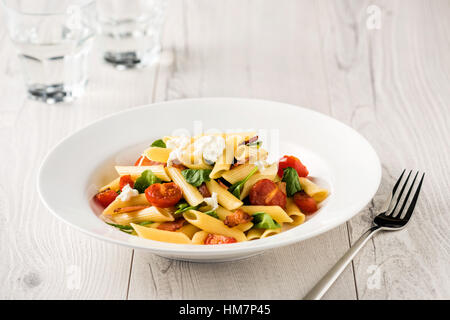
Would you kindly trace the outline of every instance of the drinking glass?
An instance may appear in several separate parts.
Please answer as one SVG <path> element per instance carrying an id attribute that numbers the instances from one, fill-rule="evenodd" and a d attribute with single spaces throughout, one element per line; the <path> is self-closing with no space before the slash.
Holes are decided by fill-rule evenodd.
<path id="1" fill-rule="evenodd" d="M 33 99 L 51 104 L 63 101 L 70 101 L 79 96 L 83 93 L 88 80 L 87 67 L 87 56 L 91 48 L 96 26 L 96 13 L 95 1 L 91 0 L 2 0 L 8 32 L 17 50 L 29 96 Z"/>
<path id="2" fill-rule="evenodd" d="M 104 60 L 120 70 L 151 65 L 159 60 L 161 50 L 160 39 L 167 6 L 167 0 L 98 0 L 97 5 L 99 28 L 98 44 L 104 51 L 103 56 Z"/>

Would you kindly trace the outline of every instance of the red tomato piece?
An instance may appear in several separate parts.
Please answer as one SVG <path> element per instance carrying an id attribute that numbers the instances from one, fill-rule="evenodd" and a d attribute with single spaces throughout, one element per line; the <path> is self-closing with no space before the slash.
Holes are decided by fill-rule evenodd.
<path id="1" fill-rule="evenodd" d="M 272 206 L 277 205 L 283 208 L 287 207 L 286 206 L 286 196 L 274 182 L 268 179 L 262 179 L 255 183 L 250 190 L 249 197 L 251 205 L 259 205 Z"/>
<path id="2" fill-rule="evenodd" d="M 161 223 L 157 228 L 158 229 L 168 231 L 175 231 L 179 229 L 183 226 L 186 221 L 184 218 L 173 221 Z"/>
<path id="3" fill-rule="evenodd" d="M 145 191 L 145 195 L 150 204 L 154 206 L 162 208 L 166 208 L 174 206 L 182 197 L 182 192 L 181 188 L 177 185 L 172 182 L 170 183 L 156 183 L 148 187 Z"/>
<path id="4" fill-rule="evenodd" d="M 122 190 L 128 183 L 132 189 L 134 186 L 134 182 L 130 175 L 125 175 L 120 177 L 119 184 L 120 190 Z"/>
<path id="5" fill-rule="evenodd" d="M 311 214 L 317 211 L 318 210 L 316 201 L 311 197 L 304 192 L 305 191 L 301 191 L 296 193 L 295 192 L 293 199 L 295 203 L 299 208 L 305 215 Z"/>
<path id="6" fill-rule="evenodd" d="M 99 204 L 105 208 L 111 203 L 115 200 L 118 195 L 115 191 L 108 188 L 108 189 L 105 190 L 96 194 L 94 197 L 94 198 Z"/>
<path id="7" fill-rule="evenodd" d="M 208 234 L 208 235 L 205 239 L 204 244 L 207 245 L 222 244 L 235 243 L 238 241 L 234 238 L 221 235 L 213 234 Z"/>
<path id="8" fill-rule="evenodd" d="M 309 173 L 307 169 L 301 162 L 299 159 L 293 156 L 289 156 L 285 155 L 284 157 L 279 160 L 279 164 L 278 175 L 281 178 L 283 176 L 283 172 L 285 168 L 290 167 L 294 168 L 297 172 L 299 176 L 300 177 L 304 177 L 308 176 Z"/>
<path id="9" fill-rule="evenodd" d="M 166 166 L 166 163 L 160 162 L 155 161 L 151 160 L 144 156 L 140 156 L 135 163 L 134 166 L 146 166 L 161 165 Z M 141 162 L 142 159 L 142 164 Z"/>

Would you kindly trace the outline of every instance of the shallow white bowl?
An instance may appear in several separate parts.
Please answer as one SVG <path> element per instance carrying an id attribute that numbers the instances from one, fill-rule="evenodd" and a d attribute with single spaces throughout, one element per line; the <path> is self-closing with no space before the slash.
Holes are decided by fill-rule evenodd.
<path id="1" fill-rule="evenodd" d="M 327 231 L 347 221 L 364 208 L 374 195 L 380 183 L 381 169 L 378 157 L 371 145 L 359 134 L 351 128 L 332 118 L 304 108 L 276 102 L 257 100 L 225 98 L 207 98 L 203 99 L 176 100 L 135 108 L 110 116 L 89 125 L 61 141 L 46 157 L 40 169 L 38 181 L 38 190 L 43 202 L 54 215 L 76 228 L 97 238 L 138 249 L 143 249 L 168 258 L 196 261 L 226 261 L 252 256 L 270 248 L 280 247 L 307 239 Z M 97 190 L 116 176 L 114 165 L 131 165 L 145 147 L 154 140 L 183 127 L 192 132 L 200 124 L 200 120 L 204 130 L 212 128 L 226 130 L 265 129 L 270 136 L 268 141 L 263 141 L 273 148 L 279 140 L 279 155 L 288 154 L 298 156 L 308 168 L 313 177 L 330 190 L 330 195 L 319 211 L 302 225 L 268 238 L 235 244 L 207 246 L 173 244 L 143 239 L 123 233 L 100 220 L 95 212 L 92 199 Z"/>

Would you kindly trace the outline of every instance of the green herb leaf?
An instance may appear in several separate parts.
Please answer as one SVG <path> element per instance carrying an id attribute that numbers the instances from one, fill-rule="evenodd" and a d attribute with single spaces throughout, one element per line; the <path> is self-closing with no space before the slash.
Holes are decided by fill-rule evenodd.
<path id="1" fill-rule="evenodd" d="M 217 219 L 220 219 L 215 210 L 211 210 L 204 212 L 204 213 Z"/>
<path id="2" fill-rule="evenodd" d="M 297 171 L 293 168 L 292 167 L 288 167 L 284 169 L 282 180 L 284 182 L 286 182 L 286 188 L 287 196 L 291 197 L 292 196 L 297 192 L 301 191 L 302 189 L 300 184 L 298 175 Z"/>
<path id="3" fill-rule="evenodd" d="M 243 188 L 245 183 L 249 180 L 249 178 L 253 175 L 258 171 L 258 167 L 256 165 L 255 168 L 241 181 L 239 181 L 230 186 L 228 190 L 230 192 L 237 198 L 240 199 L 241 192 Z"/>
<path id="4" fill-rule="evenodd" d="M 272 217 L 268 214 L 263 212 L 253 213 L 253 221 L 254 225 L 253 228 L 264 229 L 277 229 L 281 227 L 276 221 L 272 219 Z"/>
<path id="5" fill-rule="evenodd" d="M 256 146 L 258 148 L 262 145 L 262 141 L 253 141 L 255 142 L 251 142 L 246 145 L 248 146 Z"/>
<path id="6" fill-rule="evenodd" d="M 130 225 L 122 225 L 110 223 L 107 222 L 107 224 L 117 228 L 123 231 L 131 232 L 133 229 L 134 228 Z"/>
<path id="7" fill-rule="evenodd" d="M 151 185 L 156 183 L 160 183 L 162 181 L 150 170 L 145 170 L 141 175 L 135 182 L 134 187 L 134 189 L 138 190 L 140 193 L 144 193 L 146 188 L 147 188 Z"/>
<path id="8" fill-rule="evenodd" d="M 197 210 L 199 207 L 199 205 L 195 206 L 191 206 L 187 203 L 186 202 L 182 202 L 182 203 L 177 204 L 177 208 L 178 208 L 174 213 L 174 215 L 178 215 L 185 212 L 185 211 L 192 210 Z"/>
<path id="9" fill-rule="evenodd" d="M 186 169 L 181 172 L 183 176 L 186 180 L 187 182 L 196 187 L 199 187 L 202 183 L 206 181 L 210 181 L 210 180 L 209 176 L 212 170 L 208 169 Z"/>
<path id="10" fill-rule="evenodd" d="M 151 144 L 151 147 L 155 147 L 166 148 L 166 144 L 165 143 L 162 139 L 159 139 L 155 141 Z"/>

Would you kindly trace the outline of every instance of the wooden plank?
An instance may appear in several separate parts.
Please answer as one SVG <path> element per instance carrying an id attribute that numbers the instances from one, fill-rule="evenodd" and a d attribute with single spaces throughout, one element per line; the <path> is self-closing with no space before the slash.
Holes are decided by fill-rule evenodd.
<path id="1" fill-rule="evenodd" d="M 0 225 L 0 253 L 2 257 L 0 265 L 0 299 L 126 299 L 132 253 L 130 249 L 106 243 L 87 236 L 66 225 L 58 220 L 46 210 L 38 197 L 36 189 L 37 170 L 47 151 L 63 137 L 92 121 L 112 112 L 119 111 L 132 106 L 151 102 L 155 72 L 154 68 L 139 71 L 119 72 L 99 62 L 99 47 L 92 56 L 91 67 L 91 79 L 86 93 L 81 99 L 70 105 L 49 106 L 26 99 L 24 86 L 21 79 L 21 72 L 15 53 L 2 24 L 0 24 L 0 41 L 2 48 L 0 55 L 0 91 L 2 98 L 0 102 L 0 146 L 2 157 L 0 164 Z"/>
<path id="2" fill-rule="evenodd" d="M 320 46 L 317 40 L 318 28 L 313 1 L 251 1 L 247 2 L 235 1 L 212 2 L 208 1 L 179 1 L 174 4 L 165 38 L 165 48 L 173 50 L 173 65 L 160 67 L 156 90 L 155 101 L 179 98 L 210 96 L 232 96 L 262 98 L 289 102 L 327 112 L 329 107 Z M 263 255 L 236 262 L 217 264 L 199 264 L 167 260 L 141 251 L 136 251 L 133 263 L 129 294 L 129 299 L 167 299 L 188 298 L 192 299 L 245 298 L 265 299 L 277 298 L 300 299 L 348 248 L 347 226 L 343 225 L 321 236 L 295 245 L 269 251 Z M 352 299 L 356 297 L 352 271 L 349 267 L 325 297 L 335 299 Z"/>
<path id="3" fill-rule="evenodd" d="M 397 233 L 379 234 L 367 245 L 354 261 L 358 295 L 359 299 L 438 299 L 450 297 L 450 241 L 448 234 L 450 223 L 449 180 L 442 177 L 448 176 L 450 157 L 448 138 L 450 134 L 450 114 L 449 110 L 450 94 L 448 76 L 450 69 L 450 58 L 448 51 L 450 2 L 446 1 L 318 1 L 319 19 L 332 116 L 352 126 L 365 136 L 375 147 L 383 164 L 383 176 L 380 190 L 368 208 L 349 222 L 352 243 L 369 227 L 376 210 L 383 202 L 403 168 L 421 169 L 427 173 L 424 188 L 412 221 L 406 229 Z M 368 15 L 367 7 L 374 5 L 381 10 L 381 29 L 367 29 L 366 22 L 373 12 Z"/>

